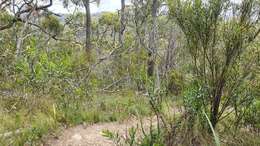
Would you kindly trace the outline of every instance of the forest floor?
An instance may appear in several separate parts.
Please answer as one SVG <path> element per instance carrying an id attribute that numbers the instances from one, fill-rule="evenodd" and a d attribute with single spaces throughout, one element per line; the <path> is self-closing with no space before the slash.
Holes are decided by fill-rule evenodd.
<path id="1" fill-rule="evenodd" d="M 44 145 L 45 146 L 115 146 L 115 145 L 112 140 L 110 140 L 102 135 L 102 131 L 107 130 L 111 131 L 112 132 L 118 132 L 120 136 L 127 137 L 127 130 L 132 127 L 137 127 L 139 124 L 138 133 L 141 133 L 140 122 L 141 124 L 140 120 L 139 120 L 132 118 L 119 122 L 99 123 L 91 125 L 84 125 L 84 124 L 69 128 L 61 131 L 61 135 L 57 137 L 53 137 L 48 140 L 47 141 Z M 147 118 L 143 120 L 142 121 L 144 129 L 148 128 L 151 123 L 151 121 L 154 126 L 155 124 L 155 118 Z"/>

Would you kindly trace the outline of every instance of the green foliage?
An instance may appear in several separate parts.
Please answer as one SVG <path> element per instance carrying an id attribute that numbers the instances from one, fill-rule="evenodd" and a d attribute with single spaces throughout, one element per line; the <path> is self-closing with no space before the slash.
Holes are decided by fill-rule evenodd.
<path id="1" fill-rule="evenodd" d="M 155 146 L 165 146 L 163 139 L 163 137 L 162 133 L 161 133 L 156 129 L 150 129 L 150 133 L 144 137 L 140 143 L 140 146 L 152 146 L 150 145 Z"/>
<path id="2" fill-rule="evenodd" d="M 146 65 L 143 63 L 146 62 L 147 56 L 147 54 L 144 50 L 140 51 L 138 55 L 134 53 L 131 57 L 131 63 L 129 67 L 130 73 L 136 85 L 138 91 L 139 90 L 144 90 L 147 83 L 147 78 Z"/>
<path id="3" fill-rule="evenodd" d="M 258 100 L 253 100 L 253 103 L 243 110 L 244 114 L 243 117 L 242 121 L 243 119 L 243 124 L 247 126 L 250 126 L 250 130 L 251 129 L 254 131 L 258 131 L 256 130 L 260 128 L 260 124 L 259 120 L 260 122 L 259 116 L 260 118 L 260 101 Z"/>
<path id="4" fill-rule="evenodd" d="M 98 28 L 99 22 L 96 20 L 92 20 L 91 25 L 91 29 L 93 30 L 97 30 Z"/>
<path id="5" fill-rule="evenodd" d="M 115 13 L 109 12 L 106 12 L 102 13 L 102 14 L 98 21 L 100 25 L 102 25 L 113 26 L 116 31 L 119 31 L 119 24 L 120 26 L 119 20 L 119 16 Z"/>
<path id="6" fill-rule="evenodd" d="M 31 112 L 23 108 L 22 110 L 20 109 L 15 113 L 10 113 L 9 115 L 5 115 L 2 117 L 0 129 L 1 129 L 1 134 L 8 132 L 14 132 L 9 137 L 1 138 L 0 139 L 0 143 L 4 145 L 7 145 L 11 143 L 16 146 L 21 145 L 27 144 L 30 145 L 39 145 L 38 141 L 42 138 L 42 136 L 47 134 L 49 131 L 58 127 L 57 123 L 54 118 L 48 115 L 50 114 L 46 112 L 48 111 L 36 111 L 34 108 L 34 113 L 28 113 Z"/>
<path id="7" fill-rule="evenodd" d="M 12 21 L 13 17 L 10 15 L 9 15 L 7 11 L 0 10 L 0 25 L 2 26 L 6 25 Z"/>
<path id="8" fill-rule="evenodd" d="M 167 86 L 169 92 L 174 94 L 175 95 L 179 95 L 183 91 L 185 83 L 183 75 L 179 72 L 174 70 L 170 72 L 168 82 L 168 86 L 167 84 L 168 88 Z"/>
<path id="9" fill-rule="evenodd" d="M 127 138 L 125 138 L 122 136 L 117 132 L 115 132 L 115 133 L 108 130 L 103 130 L 102 132 L 102 136 L 106 137 L 114 141 L 114 143 L 118 146 L 124 145 L 125 146 L 165 146 L 162 139 L 163 136 L 156 130 L 151 127 L 150 131 L 147 135 L 143 133 L 144 134 L 141 139 L 137 137 L 138 135 L 137 131 L 141 129 L 139 129 L 134 127 L 132 127 L 128 129 Z"/>
<path id="10" fill-rule="evenodd" d="M 57 20 L 59 19 L 55 17 L 50 15 L 51 16 L 48 16 L 44 17 L 42 21 L 41 22 L 42 27 L 47 30 L 47 31 L 53 35 L 59 35 L 61 32 L 63 28 L 62 29 L 62 25 L 61 25 L 59 20 Z"/>
<path id="11" fill-rule="evenodd" d="M 192 115 L 196 114 L 201 113 L 203 108 L 206 108 L 206 103 L 204 103 L 205 99 L 208 98 L 207 93 L 207 91 L 205 87 L 201 85 L 198 81 L 193 81 L 189 87 L 188 86 L 186 91 L 185 91 L 183 99 L 185 108 L 188 110 L 186 111 L 193 113 L 190 115 Z"/>
<path id="12" fill-rule="evenodd" d="M 117 14 L 115 13 L 109 12 L 105 12 L 103 13 L 102 13 L 101 17 L 99 19 L 99 23 L 105 25 L 103 24 L 108 25 L 114 25 L 119 19 Z"/>

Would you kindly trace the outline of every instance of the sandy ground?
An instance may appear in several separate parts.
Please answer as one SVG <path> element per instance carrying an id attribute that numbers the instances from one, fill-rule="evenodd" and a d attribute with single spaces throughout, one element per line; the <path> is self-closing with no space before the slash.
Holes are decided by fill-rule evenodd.
<path id="1" fill-rule="evenodd" d="M 102 134 L 101 134 L 103 130 L 109 130 L 114 132 L 118 132 L 121 135 L 126 135 L 128 129 L 134 126 L 135 127 L 140 124 L 140 120 L 131 119 L 121 122 L 102 123 L 90 125 L 89 126 L 79 125 L 75 127 L 64 129 L 59 137 L 55 138 L 51 138 L 43 145 L 46 146 L 114 146 L 116 145 L 112 141 L 107 138 L 102 136 Z M 151 118 L 143 120 L 144 126 L 148 126 L 151 120 L 149 119 Z"/>

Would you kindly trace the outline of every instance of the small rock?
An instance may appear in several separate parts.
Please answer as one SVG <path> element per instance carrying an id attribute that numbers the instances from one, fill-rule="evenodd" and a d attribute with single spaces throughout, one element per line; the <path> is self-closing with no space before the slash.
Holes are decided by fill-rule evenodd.
<path id="1" fill-rule="evenodd" d="M 76 141 L 80 141 L 82 138 L 83 137 L 79 134 L 76 134 L 72 136 L 72 140 L 73 139 Z"/>

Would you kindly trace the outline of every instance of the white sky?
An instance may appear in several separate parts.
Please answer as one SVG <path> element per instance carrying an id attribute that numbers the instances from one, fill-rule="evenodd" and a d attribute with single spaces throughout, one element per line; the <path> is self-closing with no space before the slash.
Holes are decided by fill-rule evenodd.
<path id="1" fill-rule="evenodd" d="M 105 11 L 115 11 L 119 9 L 120 9 L 121 5 L 121 0 L 101 0 L 100 5 L 98 6 L 94 3 L 90 5 L 90 7 L 91 13 L 95 13 Z M 53 0 L 53 6 L 52 6 L 48 9 L 56 13 L 72 13 L 74 11 L 75 7 L 74 5 L 70 5 L 68 9 L 64 8 L 62 3 L 61 0 Z M 84 9 L 78 7 L 79 11 L 85 12 L 84 11 Z M 125 0 L 128 1 L 130 0 Z"/>

